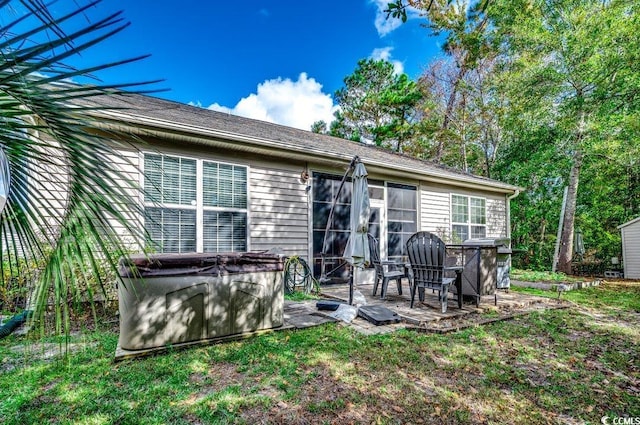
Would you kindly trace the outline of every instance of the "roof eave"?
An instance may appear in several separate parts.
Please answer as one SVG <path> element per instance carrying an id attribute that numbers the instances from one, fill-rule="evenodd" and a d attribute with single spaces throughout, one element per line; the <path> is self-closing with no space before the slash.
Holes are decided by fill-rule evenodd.
<path id="1" fill-rule="evenodd" d="M 640 217 L 638 217 L 634 219 L 623 224 L 618 226 L 618 227 L 616 228 L 621 229 L 630 225 L 635 224 L 635 223 L 640 221 Z"/>
<path id="2" fill-rule="evenodd" d="M 147 117 L 127 112 L 106 110 L 93 114 L 108 121 L 97 121 L 96 125 L 103 128 L 131 132 L 141 136 L 148 136 L 165 137 L 176 140 L 187 141 L 193 143 L 267 155 L 273 155 L 279 151 L 288 158 L 306 161 L 311 159 L 317 162 L 334 166 L 348 164 L 353 158 L 352 154 L 332 152 L 320 149 L 308 148 L 301 152 L 299 146 L 290 145 L 285 142 L 243 135 Z M 453 175 L 433 169 L 426 170 L 411 166 L 405 166 L 399 171 L 397 164 L 377 160 L 369 158 L 363 158 L 367 165 L 376 167 L 388 174 L 406 177 L 407 172 L 414 173 L 420 180 L 474 189 L 507 194 L 511 194 L 524 190 L 519 187 L 495 181 L 486 181 L 473 176 Z M 237 144 L 228 142 L 242 142 L 246 147 Z"/>

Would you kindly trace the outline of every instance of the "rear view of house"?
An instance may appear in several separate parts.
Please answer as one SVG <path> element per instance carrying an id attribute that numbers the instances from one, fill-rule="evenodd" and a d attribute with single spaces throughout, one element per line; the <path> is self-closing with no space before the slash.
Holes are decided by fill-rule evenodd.
<path id="1" fill-rule="evenodd" d="M 367 168 L 371 203 L 370 231 L 380 242 L 381 253 L 384 258 L 397 258 L 404 255 L 405 244 L 410 235 L 420 230 L 434 231 L 450 243 L 476 237 L 509 237 L 509 201 L 517 192 L 518 187 L 454 170 L 364 144 L 140 95 L 108 96 L 100 100 L 107 107 L 118 108 L 96 112 L 102 129 L 136 136 L 130 148 L 117 148 L 129 161 L 127 172 L 144 189 L 139 198 L 145 214 L 139 220 L 151 234 L 151 248 L 159 252 L 243 252 L 275 249 L 287 255 L 297 255 L 307 260 L 318 276 L 328 216 L 337 194 L 340 181 L 351 160 L 357 155 Z M 350 186 L 348 181 L 335 203 L 334 218 L 328 228 L 326 262 L 337 267 L 348 237 Z"/>

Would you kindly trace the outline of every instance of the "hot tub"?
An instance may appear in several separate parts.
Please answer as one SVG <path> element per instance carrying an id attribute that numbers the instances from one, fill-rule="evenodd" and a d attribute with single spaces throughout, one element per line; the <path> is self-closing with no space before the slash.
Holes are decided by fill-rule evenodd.
<path id="1" fill-rule="evenodd" d="M 276 254 L 249 252 L 250 253 L 162 254 L 149 256 L 139 255 L 121 260 L 119 271 L 122 281 L 118 288 L 120 320 L 119 348 L 126 350 L 141 350 L 221 337 L 282 326 L 284 299 L 282 271 L 284 267 L 284 258 Z"/>

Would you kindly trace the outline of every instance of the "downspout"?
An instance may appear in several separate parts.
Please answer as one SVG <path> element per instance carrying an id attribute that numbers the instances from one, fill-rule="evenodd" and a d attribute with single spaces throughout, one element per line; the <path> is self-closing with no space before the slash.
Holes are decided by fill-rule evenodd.
<path id="1" fill-rule="evenodd" d="M 511 195 L 507 195 L 506 198 L 506 237 L 510 239 L 511 239 L 511 222 L 510 205 L 510 201 L 515 198 L 520 194 L 520 190 L 516 189 L 514 193 Z"/>

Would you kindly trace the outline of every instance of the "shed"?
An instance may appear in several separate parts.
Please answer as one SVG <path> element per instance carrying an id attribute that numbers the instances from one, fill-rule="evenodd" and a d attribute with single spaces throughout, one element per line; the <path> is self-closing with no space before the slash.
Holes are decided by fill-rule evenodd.
<path id="1" fill-rule="evenodd" d="M 640 279 L 640 217 L 618 226 L 622 235 L 622 249 L 624 268 L 624 277 L 631 279 Z"/>

